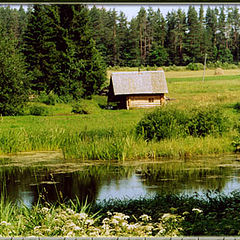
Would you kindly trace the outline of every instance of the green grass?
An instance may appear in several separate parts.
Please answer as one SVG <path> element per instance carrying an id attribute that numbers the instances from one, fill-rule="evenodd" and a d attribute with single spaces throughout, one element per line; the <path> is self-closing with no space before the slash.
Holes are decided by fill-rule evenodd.
<path id="1" fill-rule="evenodd" d="M 203 107 L 209 105 L 215 104 L 219 105 L 230 121 L 232 127 L 227 133 L 220 137 L 209 136 L 204 138 L 198 138 L 190 137 L 184 138 L 170 139 L 158 142 L 151 141 L 147 142 L 135 135 L 135 128 L 138 122 L 142 119 L 144 115 L 154 110 L 152 109 L 118 110 L 105 110 L 100 108 L 95 112 L 91 114 L 73 114 L 71 104 L 57 104 L 54 106 L 46 106 L 49 112 L 49 116 L 34 116 L 0 117 L 0 154 L 9 154 L 26 151 L 59 150 L 61 149 L 66 159 L 72 158 L 83 159 L 101 159 L 105 160 L 114 159 L 122 160 L 143 158 L 172 157 L 183 157 L 207 154 L 218 154 L 235 151 L 231 143 L 234 137 L 238 134 L 236 126 L 239 126 L 239 113 L 233 106 L 240 101 L 240 86 L 239 75 L 230 76 L 207 76 L 205 82 L 202 82 L 202 78 L 175 78 L 167 79 L 169 92 L 168 96 L 174 100 L 168 102 L 168 107 L 172 106 L 187 111 L 194 107 Z M 92 100 L 102 106 L 107 105 L 107 98 L 102 96 L 94 96 Z M 32 105 L 40 103 L 29 103 Z"/>

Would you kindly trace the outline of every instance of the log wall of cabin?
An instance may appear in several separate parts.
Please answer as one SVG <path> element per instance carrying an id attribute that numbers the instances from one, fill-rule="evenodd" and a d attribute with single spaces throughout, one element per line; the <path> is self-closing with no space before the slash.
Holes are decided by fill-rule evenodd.
<path id="1" fill-rule="evenodd" d="M 156 107 L 161 105 L 164 104 L 165 99 L 164 98 L 164 94 L 159 94 L 157 95 L 134 95 L 126 96 L 126 103 L 127 109 L 134 108 L 143 108 Z"/>

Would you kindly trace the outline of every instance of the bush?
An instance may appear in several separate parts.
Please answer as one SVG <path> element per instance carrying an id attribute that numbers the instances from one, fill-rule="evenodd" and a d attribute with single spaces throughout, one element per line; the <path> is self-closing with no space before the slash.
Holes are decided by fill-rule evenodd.
<path id="1" fill-rule="evenodd" d="M 212 107 L 200 108 L 193 109 L 188 112 L 181 110 L 169 107 L 162 107 L 147 115 L 137 124 L 136 131 L 138 135 L 142 135 L 146 140 L 150 140 L 154 139 L 159 140 L 168 138 L 172 138 L 183 137 L 189 135 L 196 137 L 203 137 L 212 134 L 221 134 L 227 130 L 227 122 L 220 109 L 216 107 Z"/>
<path id="2" fill-rule="evenodd" d="M 188 124 L 188 130 L 190 135 L 198 137 L 203 137 L 212 134 L 221 134 L 226 131 L 228 127 L 227 124 L 228 122 L 226 118 L 220 109 L 216 107 L 207 107 L 205 108 L 200 108 L 194 109 L 190 112 L 190 116 Z"/>
<path id="3" fill-rule="evenodd" d="M 176 137 L 185 136 L 187 131 L 186 132 L 185 126 L 188 121 L 186 114 L 183 111 L 171 108 L 166 107 L 162 107 L 149 114 L 148 114 L 137 124 L 136 131 L 138 135 L 143 135 L 145 140 L 150 140 L 155 139 L 159 141 L 159 140 L 167 138 L 172 138 Z"/>
<path id="4" fill-rule="evenodd" d="M 30 114 L 30 115 L 41 116 L 47 116 L 49 113 L 48 109 L 46 108 L 48 107 L 33 105 L 35 106 L 31 106 L 29 110 Z"/>
<path id="5" fill-rule="evenodd" d="M 80 101 L 75 103 L 72 107 L 72 112 L 78 114 L 92 114 L 98 112 L 100 108 L 99 108 L 98 104 L 94 101 L 93 100 L 89 100 L 81 99 Z"/>
<path id="6" fill-rule="evenodd" d="M 55 105 L 58 97 L 52 92 L 51 91 L 48 95 L 45 91 L 42 91 L 39 95 L 37 99 L 37 101 L 43 103 L 47 105 Z"/>
<path id="7" fill-rule="evenodd" d="M 237 102 L 234 106 L 233 108 L 237 110 L 238 111 L 240 111 L 240 102 Z"/>
<path id="8" fill-rule="evenodd" d="M 238 67 L 237 65 L 226 62 L 217 61 L 215 62 L 208 62 L 207 65 L 208 68 L 211 69 L 221 68 L 225 70 L 230 69 L 237 69 Z"/>
<path id="9" fill-rule="evenodd" d="M 194 70 L 192 71 L 203 70 L 204 69 L 204 65 L 201 63 L 189 63 L 186 67 L 187 70 Z"/>

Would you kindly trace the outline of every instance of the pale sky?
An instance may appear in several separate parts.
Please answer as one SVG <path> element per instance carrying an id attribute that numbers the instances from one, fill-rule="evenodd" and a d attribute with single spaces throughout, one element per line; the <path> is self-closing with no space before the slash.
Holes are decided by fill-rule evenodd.
<path id="1" fill-rule="evenodd" d="M 180 3 L 182 4 L 176 3 L 166 3 L 168 4 L 151 3 L 147 4 L 147 3 L 143 4 L 131 3 L 101 3 L 89 3 L 88 6 L 91 7 L 94 5 L 97 7 L 102 8 L 103 6 L 106 10 L 115 9 L 119 14 L 121 10 L 123 12 L 124 12 L 129 22 L 133 17 L 137 17 L 136 16 L 142 6 L 146 9 L 150 8 L 151 6 L 155 12 L 158 8 L 159 8 L 165 17 L 167 13 L 173 11 L 171 10 L 176 10 L 176 12 L 179 8 L 186 12 L 187 13 L 189 5 L 191 4 L 187 3 Z M 222 3 L 215 4 L 209 3 L 210 4 L 204 3 L 203 2 L 204 10 L 205 14 L 208 7 L 209 5 L 211 8 L 220 7 L 223 5 L 227 7 L 231 6 L 232 7 L 238 7 L 240 10 L 240 3 L 235 3 L 237 4 L 231 3 L 232 4 Z M 12 7 L 19 8 L 19 4 L 4 4 L 0 6 L 5 6 L 9 5 Z M 197 11 L 199 10 L 200 5 L 198 2 L 197 4 L 193 3 L 190 5 L 194 6 Z M 28 4 L 23 4 L 24 8 L 27 9 Z"/>
<path id="2" fill-rule="evenodd" d="M 153 4 L 155 3 L 147 4 L 138 4 L 134 3 L 124 4 L 118 3 L 114 4 L 112 3 L 110 4 L 97 3 L 89 5 L 90 7 L 93 5 L 100 8 L 103 7 L 107 10 L 114 9 L 119 13 L 120 11 L 124 12 L 128 19 L 130 21 L 132 17 L 136 17 L 137 14 L 141 7 L 143 7 L 147 10 L 151 6 L 155 12 L 158 8 L 159 8 L 165 17 L 167 13 L 173 11 L 171 10 L 176 10 L 181 9 L 186 13 L 187 13 L 189 5 L 191 5 L 188 3 L 184 3 L 178 4 L 180 3 L 176 3 L 158 4 L 160 3 Z M 236 4 L 209 4 L 203 3 L 204 8 L 205 13 L 209 5 L 211 8 L 220 7 L 223 5 L 227 6 L 225 7 L 232 6 L 232 7 L 236 6 L 240 9 L 240 3 Z M 198 12 L 200 5 L 199 3 L 197 4 L 191 4 Z"/>

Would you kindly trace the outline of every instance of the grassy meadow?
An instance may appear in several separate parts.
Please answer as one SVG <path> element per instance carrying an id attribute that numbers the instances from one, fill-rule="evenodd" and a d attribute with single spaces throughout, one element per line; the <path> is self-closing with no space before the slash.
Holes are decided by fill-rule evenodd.
<path id="1" fill-rule="evenodd" d="M 2 155 L 28 151 L 61 150 L 65 158 L 69 159 L 73 158 L 82 160 L 86 159 L 93 160 L 99 159 L 106 160 L 116 159 L 118 160 L 155 158 L 162 157 L 174 157 L 181 158 L 192 157 L 197 155 L 220 154 L 234 151 L 232 144 L 234 137 L 238 136 L 239 117 L 240 113 L 234 109 L 234 105 L 240 101 L 240 69 L 234 70 L 224 70 L 224 75 L 213 75 L 213 70 L 207 70 L 204 82 L 202 80 L 203 71 L 167 71 L 166 74 L 169 92 L 168 97 L 171 99 L 165 107 L 175 107 L 187 111 L 194 107 L 203 107 L 209 105 L 215 105 L 220 106 L 232 126 L 229 131 L 221 136 L 209 136 L 198 138 L 192 136 L 188 136 L 183 138 L 167 139 L 160 141 L 146 141 L 141 137 L 136 135 L 135 128 L 138 122 L 142 119 L 144 115 L 154 110 L 152 109 L 118 110 L 108 110 L 97 107 L 89 114 L 75 114 L 71 112 L 72 108 L 71 104 L 58 103 L 52 106 L 39 103 L 30 102 L 28 106 L 41 105 L 48 109 L 48 116 L 34 116 L 30 115 L 13 117 L 0 117 L 0 154 Z M 95 96 L 88 102 L 93 102 L 103 106 L 107 104 L 107 100 L 106 96 Z"/>

